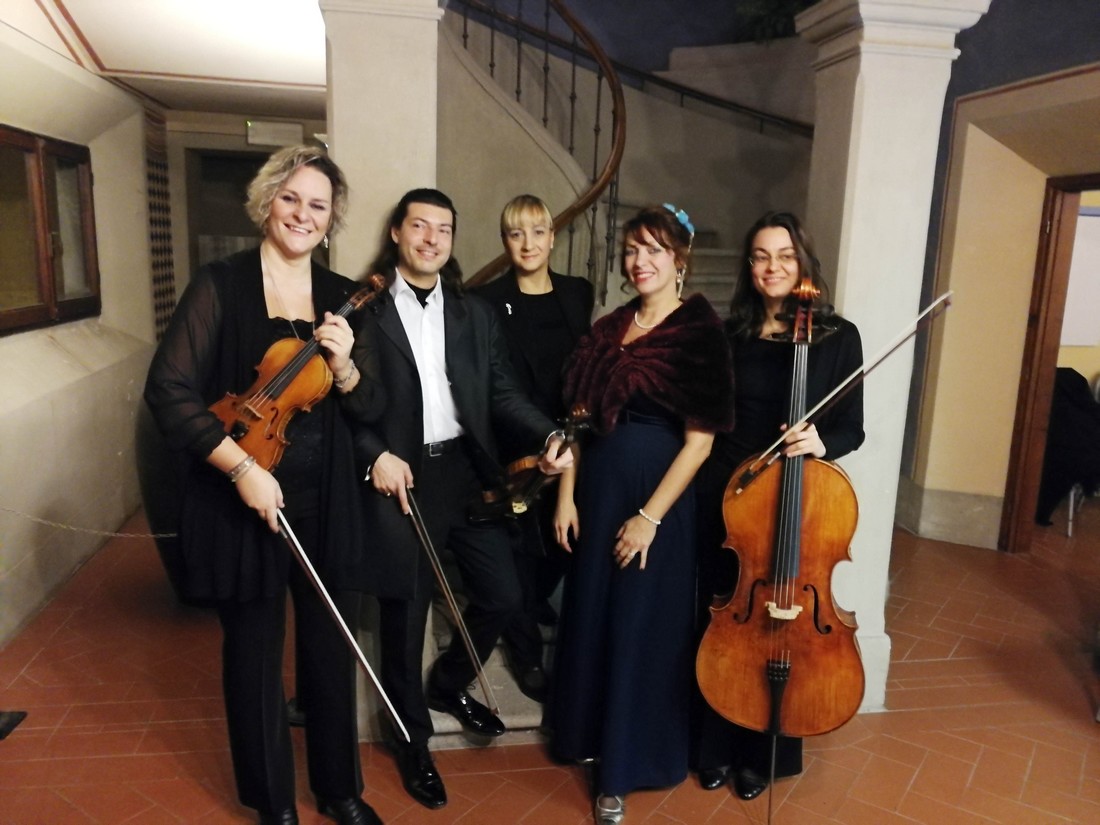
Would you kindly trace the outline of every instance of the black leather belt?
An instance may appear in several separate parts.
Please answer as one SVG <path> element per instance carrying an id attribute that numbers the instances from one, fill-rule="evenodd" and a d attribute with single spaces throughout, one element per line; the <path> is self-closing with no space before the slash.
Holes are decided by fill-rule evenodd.
<path id="1" fill-rule="evenodd" d="M 422 450 L 423 457 L 437 457 L 452 452 L 458 448 L 460 441 L 460 436 L 449 440 L 424 444 Z"/>

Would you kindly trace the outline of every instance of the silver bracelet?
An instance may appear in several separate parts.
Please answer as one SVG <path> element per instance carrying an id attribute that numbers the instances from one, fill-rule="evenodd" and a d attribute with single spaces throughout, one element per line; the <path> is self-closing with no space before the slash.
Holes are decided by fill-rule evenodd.
<path id="1" fill-rule="evenodd" d="M 354 361 L 351 361 L 351 368 L 346 376 L 342 379 L 337 379 L 334 375 L 333 384 L 338 389 L 342 389 L 351 379 L 357 372 L 358 370 L 357 366 Z"/>
<path id="2" fill-rule="evenodd" d="M 234 484 L 255 465 L 256 461 L 254 456 L 248 454 L 241 462 L 226 473 L 227 478 Z"/>
<path id="3" fill-rule="evenodd" d="M 648 514 L 641 508 L 639 508 L 638 513 L 643 518 L 651 523 L 655 526 L 661 526 L 661 520 L 653 518 Z"/>
<path id="4" fill-rule="evenodd" d="M 544 451 L 548 448 L 552 440 L 556 438 L 561 439 L 564 443 L 565 439 L 565 432 L 561 429 L 557 429 L 550 433 L 546 438 L 544 445 Z"/>

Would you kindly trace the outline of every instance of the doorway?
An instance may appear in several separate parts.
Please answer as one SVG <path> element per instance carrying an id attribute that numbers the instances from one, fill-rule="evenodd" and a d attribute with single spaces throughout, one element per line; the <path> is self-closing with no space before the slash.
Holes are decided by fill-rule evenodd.
<path id="1" fill-rule="evenodd" d="M 267 158 L 267 153 L 221 151 L 201 149 L 188 149 L 185 155 L 188 239 L 189 254 L 192 270 L 241 250 L 256 246 L 260 239 L 259 232 L 248 217 L 245 207 L 248 185 Z"/>
<path id="2" fill-rule="evenodd" d="M 1070 271 L 1082 192 L 1100 188 L 1100 172 L 1088 175 L 1051 178 L 1047 182 L 1022 365 L 998 548 L 1010 552 L 1022 552 L 1028 550 L 1035 525 L 1035 508 L 1038 500 L 1053 389 L 1070 280 Z"/>

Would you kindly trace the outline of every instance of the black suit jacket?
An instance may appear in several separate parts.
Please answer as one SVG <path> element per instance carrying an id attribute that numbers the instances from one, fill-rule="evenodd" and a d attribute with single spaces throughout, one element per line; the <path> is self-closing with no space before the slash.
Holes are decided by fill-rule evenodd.
<path id="1" fill-rule="evenodd" d="M 474 467 L 486 488 L 495 485 L 502 475 L 497 458 L 496 430 L 502 427 L 529 440 L 533 452 L 539 450 L 556 425 L 531 402 L 515 377 L 501 325 L 493 309 L 477 296 L 461 296 L 444 287 L 444 319 L 447 374 Z M 423 407 L 421 386 L 411 347 L 390 293 L 386 290 L 361 316 L 353 352 L 366 380 L 385 392 L 385 412 L 356 432 L 356 459 L 362 476 L 385 450 L 408 462 L 415 481 L 420 474 L 423 442 Z M 394 499 L 384 498 L 367 482 L 362 486 L 367 532 L 367 562 L 372 580 L 371 592 L 383 597 L 411 598 L 415 589 L 417 565 L 423 558 L 409 517 L 402 514 Z M 431 507 L 430 490 L 417 497 L 422 508 Z"/>
<path id="2" fill-rule="evenodd" d="M 529 319 L 524 317 L 519 287 L 513 270 L 509 269 L 504 275 L 475 290 L 475 294 L 485 299 L 495 308 L 502 323 L 517 376 L 524 389 L 542 409 L 552 415 L 559 415 L 562 409 L 563 399 L 547 397 L 535 371 L 541 340 L 533 334 Z M 591 319 L 594 303 L 594 292 L 591 283 L 582 278 L 562 275 L 551 272 L 552 293 L 557 299 L 574 344 L 591 329 Z"/>

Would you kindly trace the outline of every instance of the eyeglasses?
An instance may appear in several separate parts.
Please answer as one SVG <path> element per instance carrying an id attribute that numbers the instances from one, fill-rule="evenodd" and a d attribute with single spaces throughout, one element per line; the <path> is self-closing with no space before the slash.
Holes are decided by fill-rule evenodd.
<path id="1" fill-rule="evenodd" d="M 766 266 L 773 260 L 781 266 L 788 266 L 798 262 L 798 257 L 796 253 L 792 252 L 782 252 L 773 256 L 767 253 L 758 252 L 750 255 L 748 260 L 753 267 L 760 266 Z"/>

